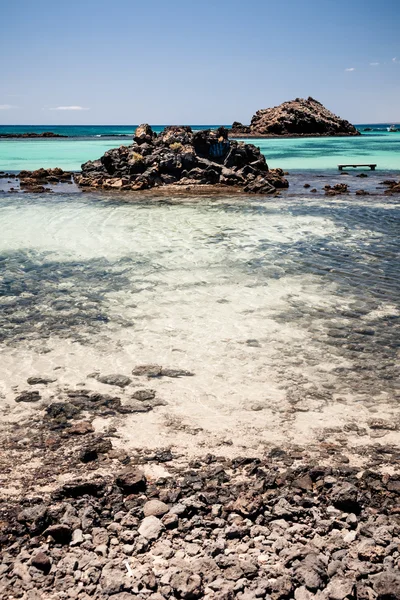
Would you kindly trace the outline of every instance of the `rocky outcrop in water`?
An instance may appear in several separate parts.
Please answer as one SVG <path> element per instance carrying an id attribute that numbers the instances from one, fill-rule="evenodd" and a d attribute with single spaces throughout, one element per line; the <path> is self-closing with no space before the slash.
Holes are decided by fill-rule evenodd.
<path id="1" fill-rule="evenodd" d="M 190 127 L 168 126 L 164 131 L 157 135 L 148 124 L 137 127 L 132 145 L 109 150 L 99 160 L 89 161 L 82 165 L 82 172 L 75 176 L 75 181 L 83 187 L 122 190 L 142 190 L 165 186 L 180 186 L 190 189 L 205 185 L 240 190 L 250 193 L 273 193 L 280 188 L 289 187 L 281 169 L 269 170 L 265 158 L 256 146 L 228 139 L 228 131 L 222 127 L 215 130 L 192 131 Z"/>
<path id="2" fill-rule="evenodd" d="M 349 121 L 340 118 L 331 112 L 315 99 L 310 97 L 306 99 L 297 98 L 293 101 L 285 102 L 278 106 L 257 111 L 251 120 L 250 126 L 244 126 L 236 121 L 232 126 L 232 135 L 242 136 L 249 135 L 254 137 L 263 136 L 349 136 L 361 135 Z"/>
<path id="3" fill-rule="evenodd" d="M 28 133 L 10 133 L 0 134 L 0 138 L 64 138 L 69 137 L 64 135 L 58 134 L 51 132 L 36 133 L 30 132 L 26 132 Z"/>
<path id="4" fill-rule="evenodd" d="M 394 193 L 400 193 L 400 179 L 399 181 L 393 180 L 386 180 L 381 183 L 388 188 L 385 190 L 385 194 L 390 195 Z"/>

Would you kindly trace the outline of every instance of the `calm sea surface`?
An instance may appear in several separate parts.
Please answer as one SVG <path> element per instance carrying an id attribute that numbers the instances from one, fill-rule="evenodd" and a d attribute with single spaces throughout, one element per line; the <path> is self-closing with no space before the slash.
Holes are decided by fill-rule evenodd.
<path id="1" fill-rule="evenodd" d="M 135 126 L 0 126 L 0 133 L 14 133 L 51 131 L 69 137 L 65 139 L 0 139 L 0 170 L 13 171 L 57 166 L 69 170 L 79 170 L 82 163 L 89 160 L 98 158 L 109 148 L 132 143 L 132 137 Z M 274 139 L 248 140 L 260 147 L 265 156 L 270 167 L 280 167 L 286 170 L 323 169 L 336 169 L 339 162 L 373 162 L 378 164 L 378 168 L 400 170 L 400 132 L 388 133 L 386 129 L 387 125 L 365 125 L 358 126 L 363 135 L 356 138 L 316 138 L 294 139 Z M 154 131 L 161 131 L 164 126 L 155 126 Z M 195 129 L 214 126 L 198 126 L 191 126 Z M 364 132 L 364 128 L 372 128 L 372 131 Z"/>

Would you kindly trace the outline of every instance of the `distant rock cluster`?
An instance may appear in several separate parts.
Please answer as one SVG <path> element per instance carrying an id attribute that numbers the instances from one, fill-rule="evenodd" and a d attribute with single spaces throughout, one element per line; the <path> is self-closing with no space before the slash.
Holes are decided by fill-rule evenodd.
<path id="1" fill-rule="evenodd" d="M 262 153 L 256 146 L 228 139 L 228 130 L 222 127 L 214 130 L 193 131 L 190 127 L 167 126 L 162 133 L 156 134 L 148 124 L 137 127 L 132 145 L 109 150 L 98 160 L 88 162 L 82 165 L 82 172 L 74 177 L 79 186 L 91 188 L 126 190 L 144 190 L 164 186 L 183 186 L 190 189 L 205 185 L 227 187 L 250 193 L 270 194 L 281 188 L 289 187 L 281 169 L 270 170 Z"/>
<path id="2" fill-rule="evenodd" d="M 0 134 L 0 138 L 65 138 L 69 136 L 67 136 L 46 131 L 47 132 L 39 133 L 30 132 L 22 133 L 10 133 Z"/>
<path id="3" fill-rule="evenodd" d="M 342 119 L 331 112 L 310 96 L 308 99 L 297 98 L 292 101 L 285 102 L 278 106 L 257 111 L 253 117 L 249 126 L 245 126 L 238 122 L 232 124 L 231 135 L 258 137 L 263 136 L 269 137 L 280 136 L 355 136 L 360 134 L 356 128 L 348 121 Z"/>

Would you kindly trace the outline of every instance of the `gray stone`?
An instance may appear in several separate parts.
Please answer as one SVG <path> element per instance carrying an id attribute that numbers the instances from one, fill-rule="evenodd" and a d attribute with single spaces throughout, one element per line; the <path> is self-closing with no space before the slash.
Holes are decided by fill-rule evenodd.
<path id="1" fill-rule="evenodd" d="M 154 399 L 156 394 L 154 390 L 148 389 L 141 389 L 143 390 L 138 390 L 132 394 L 132 398 L 142 401 L 150 400 Z"/>
<path id="2" fill-rule="evenodd" d="M 76 529 L 73 531 L 72 538 L 70 545 L 71 547 L 79 545 L 84 542 L 84 540 L 83 533 L 81 529 Z"/>
<path id="3" fill-rule="evenodd" d="M 99 375 L 97 378 L 98 381 L 104 384 L 117 386 L 122 388 L 128 386 L 132 381 L 129 377 L 119 374 L 110 374 L 108 375 Z"/>
<path id="4" fill-rule="evenodd" d="M 346 597 L 351 595 L 354 589 L 355 582 L 351 579 L 346 579 L 342 577 L 335 577 L 331 579 L 326 589 L 328 596 L 329 600 L 344 600 Z"/>
<path id="5" fill-rule="evenodd" d="M 160 519 L 154 516 L 149 516 L 144 518 L 138 530 L 140 535 L 149 540 L 157 539 L 161 533 L 165 529 Z"/>
<path id="6" fill-rule="evenodd" d="M 157 499 L 147 501 L 143 507 L 143 512 L 146 517 L 151 516 L 155 516 L 157 517 L 162 516 L 169 512 L 169 506 Z"/>

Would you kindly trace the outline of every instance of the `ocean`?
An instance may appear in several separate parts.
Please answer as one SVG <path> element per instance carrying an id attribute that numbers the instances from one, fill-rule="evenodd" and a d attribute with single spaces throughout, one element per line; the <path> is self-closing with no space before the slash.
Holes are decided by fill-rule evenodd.
<path id="1" fill-rule="evenodd" d="M 144 388 L 154 390 L 162 402 L 153 411 L 94 420 L 95 431 L 102 434 L 111 425 L 119 428 L 112 445 L 124 449 L 173 447 L 177 452 L 262 455 L 268 445 L 321 447 L 335 444 L 357 464 L 362 466 L 366 447 L 380 437 L 386 446 L 399 443 L 396 431 L 370 429 L 371 418 L 395 421 L 399 402 L 400 264 L 400 209 L 397 197 L 385 195 L 381 180 L 399 178 L 400 134 L 374 131 L 357 138 L 341 138 L 250 140 L 261 147 L 270 165 L 288 169 L 290 187 L 277 197 L 202 196 L 157 198 L 157 194 L 129 199 L 129 195 L 97 192 L 40 194 L 0 194 L 0 328 L 2 376 L 0 382 L 0 404 L 4 423 L 33 418 L 39 405 L 15 404 L 15 395 L 29 388 L 28 377 L 48 377 L 52 382 L 37 387 L 44 404 L 83 390 L 110 394 L 128 402 L 135 390 Z M 84 160 L 97 158 L 109 147 L 130 142 L 133 127 L 72 128 L 81 135 L 63 140 L 0 140 L 0 170 L 46 167 L 77 169 Z M 193 372 L 192 377 L 148 379 L 131 376 L 133 368 L 146 363 Z M 337 162 L 376 162 L 379 169 L 360 180 L 356 171 L 344 177 L 337 172 Z M 99 376 L 119 373 L 133 380 L 125 389 L 99 382 Z M 323 186 L 346 181 L 352 193 L 333 197 L 325 196 Z M 72 132 L 71 128 L 45 127 L 60 133 Z M 371 194 L 356 197 L 354 191 L 362 187 Z M 303 186 L 307 183 L 318 190 L 313 194 Z M 110 135 L 128 135 L 115 140 Z"/>
<path id="2" fill-rule="evenodd" d="M 259 146 L 266 157 L 270 168 L 280 167 L 286 170 L 335 170 L 338 163 L 355 162 L 377 163 L 380 169 L 400 170 L 400 132 L 391 133 L 387 132 L 387 124 L 363 124 L 357 126 L 364 135 L 353 138 L 300 138 L 247 140 Z M 60 167 L 66 170 L 79 170 L 82 163 L 100 157 L 107 149 L 130 143 L 136 126 L 8 126 L 2 125 L 0 129 L 0 133 L 15 133 L 52 131 L 61 135 L 68 135 L 65 139 L 0 139 L 0 170 L 7 171 L 29 170 L 44 167 Z M 217 126 L 215 125 L 193 125 L 193 130 Z M 153 126 L 156 132 L 161 131 L 164 126 Z M 373 129 L 366 133 L 365 129 Z"/>

